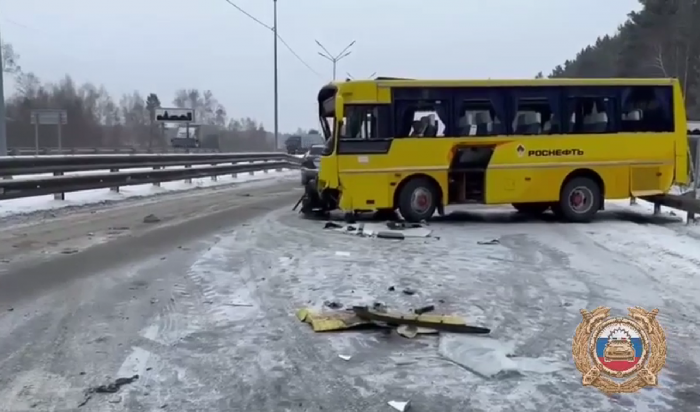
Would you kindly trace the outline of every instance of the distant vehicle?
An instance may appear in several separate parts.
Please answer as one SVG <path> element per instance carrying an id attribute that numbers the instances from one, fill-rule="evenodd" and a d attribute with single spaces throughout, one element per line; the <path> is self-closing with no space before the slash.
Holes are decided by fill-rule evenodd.
<path id="1" fill-rule="evenodd" d="M 431 218 L 435 212 L 444 213 L 444 206 L 452 204 L 512 204 L 519 213 L 537 215 L 549 210 L 564 221 L 587 222 L 604 206 L 604 199 L 623 199 L 637 197 L 659 203 L 673 200 L 670 190 L 674 184 L 685 185 L 689 179 L 687 120 L 681 87 L 677 79 L 616 79 L 454 80 L 384 80 L 337 82 L 323 87 L 318 94 L 320 120 L 328 149 L 324 152 L 315 185 L 307 184 L 301 211 L 308 214 L 339 209 L 349 218 L 362 211 L 393 212 L 396 208 L 407 221 L 419 221 Z"/>
<path id="2" fill-rule="evenodd" d="M 293 135 L 287 138 L 285 142 L 286 149 L 288 154 L 303 154 L 307 152 L 312 145 L 324 145 L 324 138 L 318 131 L 314 130 L 310 130 L 308 134 L 302 135 Z"/>
<path id="3" fill-rule="evenodd" d="M 304 156 L 302 160 L 301 167 L 301 185 L 304 186 L 312 179 L 316 178 L 320 164 L 320 160 L 324 147 L 323 145 L 312 145 Z"/>
<path id="4" fill-rule="evenodd" d="M 288 137 L 285 142 L 285 146 L 288 154 L 298 154 L 301 149 L 301 136 L 297 135 L 293 135 L 293 136 Z"/>

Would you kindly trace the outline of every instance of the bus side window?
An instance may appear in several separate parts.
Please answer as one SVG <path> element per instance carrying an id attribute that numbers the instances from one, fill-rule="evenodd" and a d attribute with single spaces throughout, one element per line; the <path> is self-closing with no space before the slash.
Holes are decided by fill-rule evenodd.
<path id="1" fill-rule="evenodd" d="M 621 132 L 673 132 L 675 129 L 674 124 L 672 86 L 632 86 L 624 88 L 622 92 L 621 112 Z"/>
<path id="2" fill-rule="evenodd" d="M 616 124 L 613 120 L 617 111 L 616 104 L 617 100 L 609 90 L 598 89 L 587 91 L 584 89 L 576 89 L 568 95 L 567 104 L 566 121 L 568 122 L 567 133 L 572 134 L 586 134 L 617 133 Z"/>
<path id="3" fill-rule="evenodd" d="M 390 122 L 390 109 L 389 105 L 345 105 L 345 112 L 346 115 L 343 124 L 343 128 L 340 133 L 341 139 L 359 139 L 363 140 L 372 139 L 385 139 L 391 137 Z"/>
<path id="4" fill-rule="evenodd" d="M 551 106 L 549 98 L 544 97 L 542 98 L 518 98 L 515 116 L 512 120 L 512 126 L 513 134 L 518 135 L 529 135 L 556 134 L 560 133 L 560 129 L 558 119 L 554 114 L 555 112 Z"/>
<path id="5" fill-rule="evenodd" d="M 457 136 L 487 136 L 504 134 L 504 129 L 501 120 L 498 115 L 496 109 L 490 100 L 466 100 L 461 103 L 457 125 Z"/>
<path id="6" fill-rule="evenodd" d="M 395 129 L 396 132 L 395 137 L 429 137 L 446 136 L 448 132 L 447 126 L 449 110 L 449 106 L 446 101 L 438 100 L 399 100 L 395 102 L 395 120 L 396 124 Z"/>

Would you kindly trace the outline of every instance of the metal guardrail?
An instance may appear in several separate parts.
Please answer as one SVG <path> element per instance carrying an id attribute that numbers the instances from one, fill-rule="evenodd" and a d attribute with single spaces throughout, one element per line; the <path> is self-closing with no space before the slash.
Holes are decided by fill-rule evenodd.
<path id="1" fill-rule="evenodd" d="M 58 199 L 65 199 L 65 193 L 92 189 L 109 188 L 114 191 L 119 191 L 119 187 L 152 183 L 158 185 L 162 182 L 183 180 L 188 181 L 195 178 L 210 177 L 215 181 L 217 176 L 231 174 L 248 173 L 252 174 L 257 171 L 281 170 L 287 168 L 299 168 L 300 159 L 283 153 L 212 153 L 210 154 L 155 154 L 117 155 L 31 156 L 5 157 L 0 159 L 0 200 L 4 200 L 53 194 Z M 92 172 L 96 173 L 76 175 L 64 175 L 70 172 Z M 50 173 L 54 175 L 30 177 L 27 175 L 40 175 Z M 29 178 L 14 179 L 12 176 L 25 176 Z M 181 166 L 177 169 L 165 169 L 165 167 Z M 146 168 L 151 170 L 128 170 Z M 98 172 L 109 169 L 109 172 Z"/>
<path id="2" fill-rule="evenodd" d="M 37 149 L 33 147 L 14 147 L 8 149 L 8 155 L 12 156 L 29 155 L 45 155 L 68 154 L 124 154 L 147 153 L 220 153 L 219 149 L 197 148 L 189 148 L 191 149 L 167 147 L 169 148 L 158 148 L 146 149 L 127 147 L 82 147 L 66 148 L 44 147 Z"/>

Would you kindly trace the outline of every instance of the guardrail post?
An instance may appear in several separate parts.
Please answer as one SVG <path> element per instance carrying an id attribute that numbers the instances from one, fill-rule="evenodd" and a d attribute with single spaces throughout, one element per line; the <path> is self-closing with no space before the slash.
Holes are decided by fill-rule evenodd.
<path id="1" fill-rule="evenodd" d="M 159 182 L 155 182 L 154 181 L 153 186 L 160 187 L 161 185 L 161 183 Z M 153 170 L 159 170 L 162 168 L 159 166 L 155 166 L 154 165 Z"/>
<path id="2" fill-rule="evenodd" d="M 232 173 L 231 176 L 232 178 L 236 179 L 238 174 L 239 173 Z M 238 163 L 236 162 L 232 162 L 231 165 L 235 165 Z"/>
<path id="3" fill-rule="evenodd" d="M 269 172 L 269 170 L 266 165 L 264 170 L 263 170 L 265 174 L 268 174 Z M 266 163 L 264 164 L 268 163 L 268 160 L 264 160 L 263 163 Z"/>
<path id="4" fill-rule="evenodd" d="M 115 186 L 110 188 L 110 191 L 118 193 L 120 189 L 119 186 Z M 110 169 L 111 174 L 112 173 L 119 172 L 119 169 Z"/>
<path id="5" fill-rule="evenodd" d="M 654 203 L 653 214 L 653 215 L 657 215 L 660 214 L 661 210 L 661 205 L 658 203 Z"/>
<path id="6" fill-rule="evenodd" d="M 218 176 L 216 175 L 212 175 L 211 177 L 211 181 L 216 181 L 218 180 Z M 212 164 L 211 166 L 216 166 L 216 164 Z"/>
<path id="7" fill-rule="evenodd" d="M 630 205 L 635 205 L 637 204 L 637 200 L 636 197 L 632 196 L 630 198 Z"/>
<path id="8" fill-rule="evenodd" d="M 54 199 L 57 200 L 65 200 L 65 193 L 61 192 L 63 193 L 54 193 Z M 62 176 L 65 174 L 62 172 L 54 172 L 53 175 L 56 176 Z"/>
<path id="9" fill-rule="evenodd" d="M 191 184 L 192 183 L 192 179 L 190 178 L 186 179 L 185 178 L 185 183 Z M 187 169 L 189 169 L 193 167 L 190 165 L 187 165 L 183 166 Z"/>

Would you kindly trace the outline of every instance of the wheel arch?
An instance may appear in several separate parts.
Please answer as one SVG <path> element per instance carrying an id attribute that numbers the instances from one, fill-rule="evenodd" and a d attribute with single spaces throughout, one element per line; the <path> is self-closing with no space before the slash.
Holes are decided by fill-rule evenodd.
<path id="1" fill-rule="evenodd" d="M 605 192 L 606 194 L 605 182 L 597 172 L 591 169 L 585 168 L 581 168 L 573 171 L 568 174 L 561 184 L 560 189 L 560 196 L 565 186 L 572 180 L 576 178 L 587 178 L 593 181 L 597 184 L 600 189 L 601 203 L 600 210 L 603 210 L 604 206 Z"/>
<path id="2" fill-rule="evenodd" d="M 428 180 L 434 187 L 437 192 L 438 198 L 438 205 L 444 204 L 443 203 L 444 196 L 442 188 L 437 180 L 432 176 L 428 174 L 422 173 L 417 173 L 409 175 L 403 178 L 396 187 L 393 194 L 393 207 L 396 209 L 399 205 L 399 197 L 401 192 L 405 186 L 409 181 L 421 178 Z"/>

